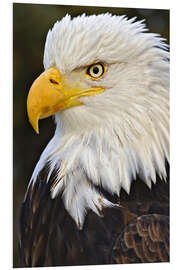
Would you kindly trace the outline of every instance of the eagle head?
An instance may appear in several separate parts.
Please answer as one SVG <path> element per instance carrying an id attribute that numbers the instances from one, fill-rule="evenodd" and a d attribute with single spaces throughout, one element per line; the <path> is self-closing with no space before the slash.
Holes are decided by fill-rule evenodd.
<path id="1" fill-rule="evenodd" d="M 56 177 L 52 185 L 51 192 L 52 199 L 61 194 L 66 209 L 76 222 L 80 229 L 83 225 L 85 214 L 89 208 L 99 215 L 103 207 L 114 205 L 96 187 L 102 188 L 112 194 L 120 195 L 121 187 L 129 194 L 132 180 L 136 180 L 136 174 L 140 175 L 142 180 L 150 187 L 152 182 L 156 183 L 156 174 L 162 179 L 166 179 L 165 160 L 169 160 L 169 54 L 167 50 L 167 46 L 159 35 L 147 32 L 142 20 L 137 22 L 135 18 L 129 19 L 125 16 L 114 16 L 106 14 L 88 16 L 84 15 L 72 19 L 69 15 L 56 23 L 47 35 L 44 54 L 44 65 L 45 71 L 36 79 L 31 88 L 28 96 L 27 105 L 29 120 L 36 132 L 38 132 L 38 120 L 55 114 L 56 130 L 54 136 L 42 154 L 32 176 L 31 181 L 35 182 L 40 171 L 47 165 L 48 169 L 47 182 L 54 172 Z"/>

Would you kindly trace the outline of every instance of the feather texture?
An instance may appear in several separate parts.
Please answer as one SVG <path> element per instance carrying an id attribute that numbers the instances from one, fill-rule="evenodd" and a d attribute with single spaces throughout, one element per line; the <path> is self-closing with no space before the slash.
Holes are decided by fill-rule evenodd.
<path id="1" fill-rule="evenodd" d="M 112 261 L 115 263 L 134 263 L 141 262 L 145 263 L 150 262 L 161 262 L 159 261 L 165 262 L 169 261 L 169 218 L 166 216 L 154 214 L 148 215 L 141 216 L 136 219 L 132 222 L 126 226 L 122 233 L 117 238 L 114 245 L 112 253 Z"/>

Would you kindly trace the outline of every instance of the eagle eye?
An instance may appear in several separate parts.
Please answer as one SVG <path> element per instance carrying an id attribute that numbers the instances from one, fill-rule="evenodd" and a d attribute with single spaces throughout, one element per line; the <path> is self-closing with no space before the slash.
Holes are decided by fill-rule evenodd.
<path id="1" fill-rule="evenodd" d="M 93 64 L 89 66 L 86 72 L 86 76 L 87 75 L 92 79 L 97 79 L 101 78 L 104 74 L 105 72 L 105 68 L 103 64 L 101 63 L 95 63 L 97 64 Z"/>

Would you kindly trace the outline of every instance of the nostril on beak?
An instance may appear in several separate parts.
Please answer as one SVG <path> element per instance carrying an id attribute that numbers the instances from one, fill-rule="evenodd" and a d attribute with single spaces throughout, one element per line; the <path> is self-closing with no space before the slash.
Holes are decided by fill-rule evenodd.
<path id="1" fill-rule="evenodd" d="M 57 81 L 51 78 L 50 81 L 52 83 L 57 85 L 59 83 Z"/>

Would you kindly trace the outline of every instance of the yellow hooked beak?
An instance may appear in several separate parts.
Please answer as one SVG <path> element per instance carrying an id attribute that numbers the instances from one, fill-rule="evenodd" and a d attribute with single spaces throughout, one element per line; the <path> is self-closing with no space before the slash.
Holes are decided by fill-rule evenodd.
<path id="1" fill-rule="evenodd" d="M 104 91 L 104 89 L 100 87 L 93 88 L 89 89 L 77 87 L 74 88 L 66 83 L 64 83 L 63 77 L 59 71 L 56 67 L 52 67 L 44 72 L 36 79 L 32 85 L 28 95 L 27 102 L 27 109 L 29 120 L 32 126 L 37 133 L 39 133 L 38 123 L 39 119 L 42 119 L 50 116 L 59 111 L 75 106 L 83 105 L 83 103 L 78 99 L 83 96 L 89 96 L 93 95 L 98 94 Z"/>

